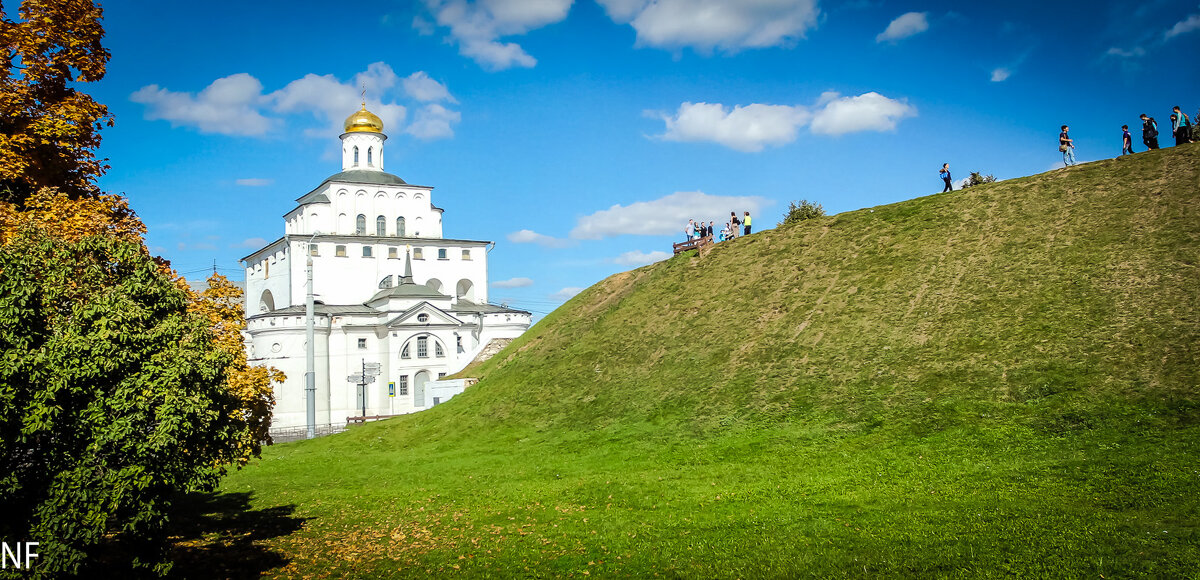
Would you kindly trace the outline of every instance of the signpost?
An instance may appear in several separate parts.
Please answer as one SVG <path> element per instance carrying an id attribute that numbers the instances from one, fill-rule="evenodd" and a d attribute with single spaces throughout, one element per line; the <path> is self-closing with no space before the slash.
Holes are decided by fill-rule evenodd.
<path id="1" fill-rule="evenodd" d="M 381 372 L 381 363 L 375 362 L 369 363 L 362 359 L 362 372 L 358 374 L 349 375 L 346 381 L 359 385 L 361 390 L 362 412 L 363 417 L 367 417 L 367 396 L 368 392 L 366 388 L 367 385 L 375 382 L 376 378 Z M 394 392 L 394 383 L 389 383 L 389 393 Z"/>

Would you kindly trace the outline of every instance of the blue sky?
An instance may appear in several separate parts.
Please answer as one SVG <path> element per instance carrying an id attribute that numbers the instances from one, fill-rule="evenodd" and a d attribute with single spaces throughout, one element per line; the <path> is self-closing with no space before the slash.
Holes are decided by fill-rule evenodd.
<path id="1" fill-rule="evenodd" d="M 490 258 L 491 297 L 542 314 L 602 277 L 664 257 L 689 218 L 718 220 L 751 209 L 757 230 L 774 226 L 791 200 L 812 199 L 834 213 L 940 192 L 937 168 L 948 161 L 957 180 L 976 170 L 1004 179 L 1046 171 L 1058 163 L 1058 125 L 1070 124 L 1081 162 L 1118 155 L 1121 124 L 1131 125 L 1140 152 L 1138 113 L 1147 112 L 1165 126 L 1173 104 L 1194 116 L 1200 104 L 1200 6 L 1194 1 L 1035 3 L 979 3 L 787 0 L 437 0 L 334 4 L 328 2 L 184 3 L 129 0 L 105 3 L 106 42 L 112 56 L 106 79 L 84 88 L 113 111 L 117 125 L 104 131 L 100 153 L 113 166 L 99 185 L 128 197 L 149 228 L 147 243 L 185 274 L 216 266 L 233 279 L 243 278 L 238 259 L 283 233 L 282 215 L 302 195 L 341 168 L 337 152 L 341 121 L 358 107 L 359 87 L 366 85 L 368 106 L 385 120 L 388 136 L 387 169 L 411 183 L 434 186 L 434 202 L 445 209 L 445 236 L 497 241 Z"/>

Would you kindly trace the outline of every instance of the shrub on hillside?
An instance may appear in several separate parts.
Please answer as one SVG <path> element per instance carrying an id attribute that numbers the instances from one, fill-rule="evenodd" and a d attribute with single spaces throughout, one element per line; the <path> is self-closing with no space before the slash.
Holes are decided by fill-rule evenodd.
<path id="1" fill-rule="evenodd" d="M 782 222 L 776 225 L 780 226 L 814 218 L 820 217 L 825 215 L 825 211 L 821 205 L 812 203 L 805 199 L 798 202 L 789 202 L 789 207 Z"/>
<path id="2" fill-rule="evenodd" d="M 963 183 L 962 188 L 970 187 L 987 183 L 992 183 L 996 181 L 996 179 L 993 175 L 989 174 L 985 176 L 980 173 L 982 172 L 971 172 L 967 180 Z"/>

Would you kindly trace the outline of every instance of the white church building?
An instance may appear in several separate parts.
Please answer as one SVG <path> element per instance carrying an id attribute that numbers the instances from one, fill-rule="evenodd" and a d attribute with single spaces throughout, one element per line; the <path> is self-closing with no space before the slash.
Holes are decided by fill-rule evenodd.
<path id="1" fill-rule="evenodd" d="M 280 368 L 288 378 L 275 389 L 274 429 L 306 426 L 305 392 L 307 259 L 312 256 L 315 303 L 316 425 L 344 424 L 349 416 L 368 416 L 403 414 L 428 408 L 455 394 L 455 388 L 433 388 L 437 379 L 459 371 L 486 350 L 490 354 L 525 331 L 532 321 L 529 312 L 488 304 L 488 255 L 493 242 L 443 238 L 443 210 L 433 205 L 432 187 L 409 184 L 384 170 L 384 135 L 382 121 L 364 107 L 346 120 L 342 136 L 342 170 L 297 200 L 297 206 L 284 215 L 284 235 L 242 259 L 245 268 L 248 347 L 252 363 Z M 378 363 L 381 374 L 364 390 L 349 377 L 362 371 L 364 363 Z"/>

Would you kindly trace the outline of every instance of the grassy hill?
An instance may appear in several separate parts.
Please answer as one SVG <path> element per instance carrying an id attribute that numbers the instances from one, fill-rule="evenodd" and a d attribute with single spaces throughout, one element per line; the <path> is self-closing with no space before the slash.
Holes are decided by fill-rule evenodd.
<path id="1" fill-rule="evenodd" d="M 429 575 L 639 577 L 1185 577 L 1200 569 L 1200 270 L 1200 146 L 1183 146 L 804 222 L 719 245 L 703 258 L 685 255 L 609 278 L 578 295 L 492 359 L 471 371 L 484 380 L 444 406 L 319 440 L 275 446 L 256 464 L 226 479 L 226 497 L 249 498 L 254 514 L 277 516 L 278 535 L 226 519 L 221 531 L 180 543 L 183 560 L 230 546 L 263 551 L 277 576 L 404 577 Z"/>

